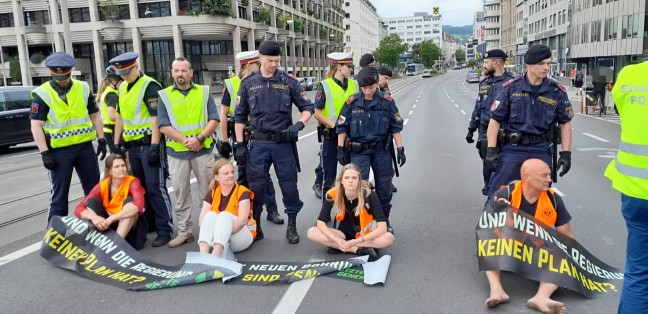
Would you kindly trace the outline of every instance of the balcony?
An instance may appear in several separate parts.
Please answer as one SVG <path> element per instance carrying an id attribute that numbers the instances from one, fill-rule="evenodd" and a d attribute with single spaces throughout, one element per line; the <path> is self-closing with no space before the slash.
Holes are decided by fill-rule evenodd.
<path id="1" fill-rule="evenodd" d="M 500 11 L 498 10 L 485 10 L 484 15 L 485 18 L 492 17 L 496 17 L 501 15 Z"/>
<path id="2" fill-rule="evenodd" d="M 485 29 L 497 29 L 501 27 L 500 23 L 498 22 L 490 22 L 485 24 Z"/>

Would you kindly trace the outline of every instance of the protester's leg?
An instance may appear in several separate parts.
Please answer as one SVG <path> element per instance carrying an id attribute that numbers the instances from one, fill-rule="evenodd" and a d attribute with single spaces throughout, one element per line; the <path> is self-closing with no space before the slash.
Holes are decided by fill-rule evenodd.
<path id="1" fill-rule="evenodd" d="M 129 233 L 136 224 L 139 217 L 138 213 L 135 215 L 130 217 L 119 219 L 118 224 L 116 232 L 124 239 L 126 239 Z M 131 201 L 123 206 L 123 210 L 138 209 Z"/>
<path id="2" fill-rule="evenodd" d="M 233 252 L 240 252 L 250 247 L 254 240 L 251 232 L 247 225 L 244 225 L 239 231 L 231 235 L 229 243 L 229 246 Z"/>
<path id="3" fill-rule="evenodd" d="M 490 271 L 486 271 L 486 276 L 489 282 L 490 288 L 490 294 L 489 298 L 485 302 L 485 306 L 489 308 L 493 308 L 500 304 L 505 303 L 509 301 L 509 296 L 505 291 L 501 284 L 500 275 L 500 270 L 492 270 Z"/>
<path id="4" fill-rule="evenodd" d="M 363 247 L 370 248 L 381 249 L 389 247 L 393 244 L 394 240 L 394 236 L 391 232 L 387 232 L 374 239 L 370 240 L 365 240 L 365 241 L 358 244 L 357 247 L 361 248 Z"/>
<path id="5" fill-rule="evenodd" d="M 566 313 L 565 307 L 563 303 L 553 300 L 549 297 L 558 289 L 558 286 L 554 284 L 545 282 L 541 282 L 538 291 L 535 296 L 528 300 L 527 303 L 528 307 L 543 313 L 551 313 L 553 314 Z"/>
<path id="6" fill-rule="evenodd" d="M 229 245 L 232 236 L 233 222 L 235 221 L 236 217 L 232 214 L 228 212 L 221 212 L 216 216 L 213 234 L 213 238 L 212 247 L 213 245 L 212 255 L 217 256 L 221 256 L 226 249 Z"/>
<path id="7" fill-rule="evenodd" d="M 208 253 L 212 243 L 214 242 L 214 233 L 215 225 L 217 214 L 211 210 L 210 212 L 206 213 L 200 226 L 199 236 L 198 239 L 199 249 L 201 253 Z"/>
<path id="8" fill-rule="evenodd" d="M 340 248 L 336 242 L 334 242 L 320 231 L 317 227 L 312 227 L 307 230 L 307 238 L 316 243 L 322 245 L 326 246 L 331 248 L 340 249 Z M 332 228 L 328 228 L 330 232 L 334 234 L 336 237 L 340 238 L 345 239 L 344 233 L 336 229 Z"/>
<path id="9" fill-rule="evenodd" d="M 621 210 L 626 223 L 628 234 L 627 239 L 626 262 L 623 287 L 618 313 L 622 314 L 629 313 L 639 313 L 648 309 L 648 216 L 648 200 L 639 199 L 622 194 Z"/>

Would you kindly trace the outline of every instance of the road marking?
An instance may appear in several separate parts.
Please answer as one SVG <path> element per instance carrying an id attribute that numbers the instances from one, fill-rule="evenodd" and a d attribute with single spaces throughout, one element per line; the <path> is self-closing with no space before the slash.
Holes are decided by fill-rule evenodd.
<path id="1" fill-rule="evenodd" d="M 413 105 L 414 110 L 415 109 L 417 105 Z"/>
<path id="2" fill-rule="evenodd" d="M 307 293 L 315 279 L 316 278 L 308 278 L 310 279 L 300 280 L 292 283 L 282 298 L 273 311 L 272 314 L 296 313 L 300 305 Z"/>
<path id="3" fill-rule="evenodd" d="M 465 115 L 466 115 L 466 112 L 464 110 L 460 110 L 461 113 Z"/>
<path id="4" fill-rule="evenodd" d="M 452 99 L 449 100 L 454 103 L 454 100 Z"/>
<path id="5" fill-rule="evenodd" d="M 300 139 L 300 140 L 313 135 L 317 133 L 317 131 L 313 131 L 309 133 L 299 137 L 298 139 Z"/>
<path id="6" fill-rule="evenodd" d="M 413 110 L 409 112 L 410 117 L 412 114 L 413 114 Z"/>
<path id="7" fill-rule="evenodd" d="M 589 133 L 581 133 L 584 135 L 597 140 L 608 143 L 610 141 L 602 138 Z"/>
<path id="8" fill-rule="evenodd" d="M 408 125 L 407 124 L 409 120 L 410 119 L 405 119 L 404 121 L 404 125 Z"/>
<path id="9" fill-rule="evenodd" d="M 458 108 L 459 108 L 458 104 L 454 104 L 455 107 Z"/>
<path id="10" fill-rule="evenodd" d="M 559 188 L 553 187 L 552 187 L 555 192 L 562 197 L 566 196 L 565 195 L 565 194 L 558 189 Z"/>
<path id="11" fill-rule="evenodd" d="M 465 86 L 465 80 L 462 84 L 463 87 L 467 90 L 471 92 L 471 93 L 478 94 L 477 92 L 470 89 Z"/>
<path id="12" fill-rule="evenodd" d="M 420 100 L 416 99 L 415 102 L 418 102 Z"/>
<path id="13" fill-rule="evenodd" d="M 612 123 L 619 124 L 619 125 L 621 124 L 620 121 L 617 121 L 605 119 L 601 117 L 593 116 L 582 113 L 578 113 L 579 115 L 603 121 L 606 121 Z"/>
<path id="14" fill-rule="evenodd" d="M 611 159 L 615 159 L 616 157 L 616 155 L 598 155 L 598 157 L 603 158 Z"/>
<path id="15" fill-rule="evenodd" d="M 17 251 L 4 256 L 0 258 L 0 266 L 27 255 L 40 249 L 42 242 L 38 242 L 29 246 Z"/>
<path id="16" fill-rule="evenodd" d="M 12 156 L 6 158 L 8 159 L 17 158 L 26 157 L 24 156 L 29 156 L 39 154 L 41 153 L 38 151 L 32 153 L 28 153 Z"/>

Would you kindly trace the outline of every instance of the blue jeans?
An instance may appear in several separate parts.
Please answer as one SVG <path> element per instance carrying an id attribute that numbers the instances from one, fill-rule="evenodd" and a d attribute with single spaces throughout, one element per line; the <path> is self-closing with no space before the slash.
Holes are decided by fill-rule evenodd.
<path id="1" fill-rule="evenodd" d="M 622 204 L 621 208 L 626 224 L 628 232 L 627 242 L 626 263 L 624 277 L 624 283 L 618 313 L 645 313 L 648 309 L 648 200 L 631 197 L 622 193 Z"/>

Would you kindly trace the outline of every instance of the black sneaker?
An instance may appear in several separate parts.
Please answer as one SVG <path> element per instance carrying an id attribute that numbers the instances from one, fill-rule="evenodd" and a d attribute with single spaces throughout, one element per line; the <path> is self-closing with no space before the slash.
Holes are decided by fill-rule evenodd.
<path id="1" fill-rule="evenodd" d="M 392 193 L 396 193 L 398 189 L 396 188 L 398 187 L 394 187 L 396 186 L 392 183 L 391 185 Z"/>
<path id="2" fill-rule="evenodd" d="M 371 248 L 358 248 L 356 252 L 356 255 L 361 256 L 369 255 L 368 261 L 371 262 L 377 260 L 378 256 L 378 254 L 375 249 Z"/>
<path id="3" fill-rule="evenodd" d="M 153 247 L 160 247 L 166 245 L 170 242 L 171 239 L 170 236 L 166 235 L 158 235 L 155 239 L 152 244 Z"/>
<path id="4" fill-rule="evenodd" d="M 315 195 L 318 199 L 322 199 L 323 198 L 322 189 L 322 185 L 317 183 L 315 183 L 313 184 L 312 189 L 314 190 L 315 194 Z"/>
<path id="5" fill-rule="evenodd" d="M 388 219 L 387 224 L 387 232 L 388 232 L 392 233 L 392 235 L 394 234 L 394 230 L 391 225 Z"/>
<path id="6" fill-rule="evenodd" d="M 276 224 L 280 225 L 284 223 L 284 219 L 282 218 L 281 217 L 278 212 L 268 212 L 267 216 L 267 220 L 268 220 Z"/>

